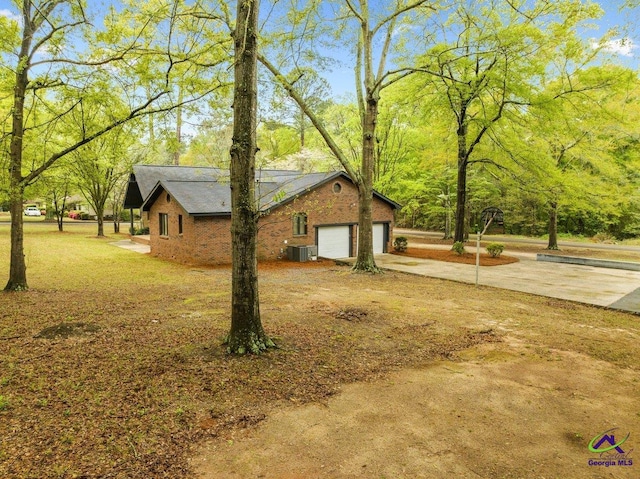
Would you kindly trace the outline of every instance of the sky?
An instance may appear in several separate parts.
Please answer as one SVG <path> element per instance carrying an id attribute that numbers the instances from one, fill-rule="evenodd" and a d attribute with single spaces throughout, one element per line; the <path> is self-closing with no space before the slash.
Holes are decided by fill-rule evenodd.
<path id="1" fill-rule="evenodd" d="M 606 45 L 606 49 L 610 52 L 614 61 L 640 72 L 640 7 L 622 12 L 619 10 L 625 0 L 602 0 L 598 2 L 606 13 L 603 17 L 595 23 L 595 29 L 588 29 L 581 33 L 585 39 L 595 45 L 602 36 L 611 29 L 615 29 L 617 33 Z M 339 97 L 353 93 L 354 89 L 353 68 L 352 64 L 334 68 L 329 78 L 334 94 Z M 0 0 L 0 15 L 16 19 L 17 10 L 9 0 Z M 95 9 L 104 9 L 109 0 L 88 0 L 90 12 L 97 13 Z M 268 2 L 263 0 L 263 5 Z"/>
<path id="2" fill-rule="evenodd" d="M 632 68 L 639 71 L 640 47 L 640 8 L 637 7 L 632 10 L 627 9 L 623 12 L 619 11 L 624 0 L 610 0 L 599 2 L 605 11 L 605 15 L 598 24 L 598 29 L 593 33 L 602 35 L 607 31 L 611 29 L 618 29 L 620 33 L 617 38 L 610 46 L 610 51 L 616 54 L 620 57 L 620 61 Z M 628 40 L 624 42 L 624 37 Z"/>
<path id="3" fill-rule="evenodd" d="M 586 29 L 582 34 L 585 40 L 594 46 L 598 45 L 598 40 L 611 30 L 618 32 L 604 47 L 610 54 L 613 61 L 622 65 L 640 72 L 640 8 L 621 10 L 626 0 L 600 0 L 599 3 L 604 12 L 603 17 L 596 21 L 592 28 Z M 353 65 L 347 65 L 342 68 L 333 71 L 332 85 L 334 92 L 339 96 L 351 93 L 355 87 L 353 69 Z"/>

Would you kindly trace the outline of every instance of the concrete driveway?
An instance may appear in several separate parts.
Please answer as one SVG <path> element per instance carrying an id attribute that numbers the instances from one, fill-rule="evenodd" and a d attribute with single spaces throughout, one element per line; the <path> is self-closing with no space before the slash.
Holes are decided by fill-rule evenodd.
<path id="1" fill-rule="evenodd" d="M 479 270 L 479 285 L 500 288 L 617 309 L 640 314 L 640 272 L 578 265 L 541 262 L 535 260 L 535 255 L 507 253 L 519 257 L 520 262 L 498 266 L 481 266 Z M 474 284 L 476 279 L 476 266 L 386 254 L 376 255 L 376 264 L 384 269 Z"/>
<path id="2" fill-rule="evenodd" d="M 543 262 L 535 261 L 536 254 L 505 252 L 505 254 L 519 257 L 520 262 L 499 266 L 479 267 L 479 285 L 500 288 L 617 309 L 640 314 L 640 272 L 587 266 Z M 376 264 L 383 269 L 474 284 L 476 279 L 476 269 L 474 265 L 461 264 L 407 257 L 388 254 L 376 255 Z M 143 245 L 127 240 L 123 240 L 112 244 L 141 253 L 149 253 L 149 245 Z M 351 264 L 356 258 L 340 260 Z M 448 246 L 431 246 L 435 248 L 451 248 Z"/>

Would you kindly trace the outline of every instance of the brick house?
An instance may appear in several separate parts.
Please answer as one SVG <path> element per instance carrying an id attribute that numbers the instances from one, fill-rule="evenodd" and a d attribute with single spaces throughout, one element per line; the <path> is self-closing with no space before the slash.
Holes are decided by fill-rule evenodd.
<path id="1" fill-rule="evenodd" d="M 140 207 L 143 214 L 147 214 L 150 236 L 151 254 L 186 264 L 223 264 L 231 262 L 231 207 L 228 171 L 213 168 L 139 165 L 135 167 L 129 185 L 125 207 Z M 312 173 L 304 174 L 296 171 L 262 170 L 256 174 L 256 189 L 261 215 L 259 220 L 258 259 L 278 259 L 286 256 L 288 245 L 317 245 L 318 256 L 332 258 L 354 256 L 357 249 L 358 219 L 358 190 L 345 172 Z M 394 212 L 400 205 L 375 192 L 373 206 L 374 238 L 374 252 L 381 253 L 389 250 L 394 222 Z"/>

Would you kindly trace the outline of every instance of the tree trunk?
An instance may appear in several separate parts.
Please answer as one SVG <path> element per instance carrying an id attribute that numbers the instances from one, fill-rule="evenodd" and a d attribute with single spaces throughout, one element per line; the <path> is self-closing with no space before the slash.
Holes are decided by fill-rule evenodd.
<path id="1" fill-rule="evenodd" d="M 457 135 L 458 144 L 457 165 L 457 182 L 455 226 L 454 237 L 454 242 L 464 242 L 465 238 L 466 209 L 467 191 L 466 183 L 467 177 L 468 156 L 467 149 L 467 127 L 463 120 L 458 126 Z M 460 117 L 464 119 L 466 110 L 463 105 Z"/>
<path id="2" fill-rule="evenodd" d="M 68 190 L 67 183 L 65 183 L 65 188 L 61 205 L 58 198 L 58 194 L 54 186 L 53 198 L 54 212 L 58 229 L 59 232 L 63 232 L 63 227 L 64 211 L 66 203 L 66 199 L 68 194 Z"/>
<path id="3" fill-rule="evenodd" d="M 465 242 L 469 241 L 471 226 L 471 208 L 469 204 L 468 203 L 468 192 L 467 190 L 466 201 L 467 199 L 465 210 L 464 233 L 464 240 Z"/>
<path id="4" fill-rule="evenodd" d="M 549 228 L 548 230 L 549 236 L 547 249 L 552 250 L 558 250 L 557 233 L 557 202 L 550 202 L 549 215 Z"/>
<path id="5" fill-rule="evenodd" d="M 374 141 L 378 110 L 378 100 L 377 95 L 368 93 L 363 122 L 363 146 L 362 155 L 361 178 L 358 182 L 359 198 L 359 218 L 358 249 L 356 261 L 352 270 L 362 272 L 380 272 L 379 268 L 376 266 L 373 254 L 373 232 L 372 215 L 373 193 L 373 178 L 375 147 Z"/>
<path id="6" fill-rule="evenodd" d="M 98 226 L 97 236 L 99 237 L 103 237 L 105 236 L 104 231 L 104 210 L 99 210 L 97 211 L 96 211 Z"/>
<path id="7" fill-rule="evenodd" d="M 10 189 L 11 236 L 10 273 L 8 282 L 5 287 L 5 291 L 20 291 L 28 289 L 26 274 L 26 265 L 24 253 L 23 207 L 23 190 L 21 185 L 14 185 L 14 180 L 12 177 Z"/>
<path id="8" fill-rule="evenodd" d="M 9 279 L 4 291 L 18 291 L 28 289 L 26 274 L 26 265 L 24 253 L 23 208 L 24 187 L 22 173 L 23 138 L 24 134 L 24 109 L 26 89 L 28 84 L 29 50 L 32 37 L 31 25 L 26 23 L 23 27 L 23 36 L 16 75 L 16 83 L 14 89 L 14 99 L 12 111 L 12 126 L 10 146 L 9 188 L 11 221 L 11 246 Z"/>
<path id="9" fill-rule="evenodd" d="M 57 226 L 59 232 L 63 232 L 64 207 L 64 206 L 60 209 L 57 201 L 54 201 L 55 214 Z"/>
<path id="10" fill-rule="evenodd" d="M 464 242 L 466 217 L 466 176 L 467 164 L 466 159 L 459 161 L 457 182 L 456 205 L 455 221 L 454 242 Z"/>
<path id="11" fill-rule="evenodd" d="M 176 113 L 177 116 L 176 121 L 176 150 L 174 153 L 174 165 L 179 167 L 180 163 L 181 150 L 182 138 L 182 126 L 183 122 L 182 115 L 182 106 L 178 106 Z M 178 102 L 180 105 L 183 101 L 184 95 L 182 87 L 179 87 L 178 98 Z"/>
<path id="12" fill-rule="evenodd" d="M 231 327 L 227 340 L 228 351 L 235 354 L 258 353 L 274 345 L 264 332 L 260 318 L 257 269 L 257 227 L 258 213 L 255 198 L 255 173 L 257 98 L 257 24 L 259 5 L 259 0 L 245 0 L 237 4 L 237 25 L 234 33 L 235 53 L 234 80 L 234 110 L 233 143 L 231 150 L 230 182 L 232 211 L 231 224 L 232 246 L 232 308 Z"/>
<path id="13" fill-rule="evenodd" d="M 448 183 L 446 186 L 445 209 L 446 209 L 445 218 L 445 225 L 444 238 L 442 238 L 446 240 L 452 238 L 451 229 L 451 206 L 450 187 Z"/>

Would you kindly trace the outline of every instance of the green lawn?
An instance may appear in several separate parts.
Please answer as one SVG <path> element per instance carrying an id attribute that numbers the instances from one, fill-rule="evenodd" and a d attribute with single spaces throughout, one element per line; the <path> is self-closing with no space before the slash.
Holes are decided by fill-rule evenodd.
<path id="1" fill-rule="evenodd" d="M 23 216 L 23 221 L 26 223 L 31 223 L 44 222 L 46 217 L 42 216 L 37 217 L 31 216 Z M 10 213 L 8 212 L 0 212 L 0 221 L 5 222 L 3 221 L 7 221 L 7 222 L 11 220 Z"/>
<path id="2" fill-rule="evenodd" d="M 129 235 L 108 233 L 113 229 L 107 224 L 105 228 L 106 237 L 98 239 L 96 235 L 98 226 L 94 223 L 70 222 L 65 224 L 63 233 L 58 232 L 56 223 L 44 225 L 25 225 L 25 252 L 29 287 L 35 289 L 78 290 L 85 288 L 92 292 L 95 287 L 109 287 L 133 289 L 138 285 L 144 285 L 151 279 L 158 282 L 177 266 L 154 260 L 142 255 L 132 255 L 129 251 L 114 247 L 109 243 L 129 238 Z M 0 224 L 0 280 L 4 286 L 8 278 L 8 266 L 10 246 L 9 225 Z"/>

